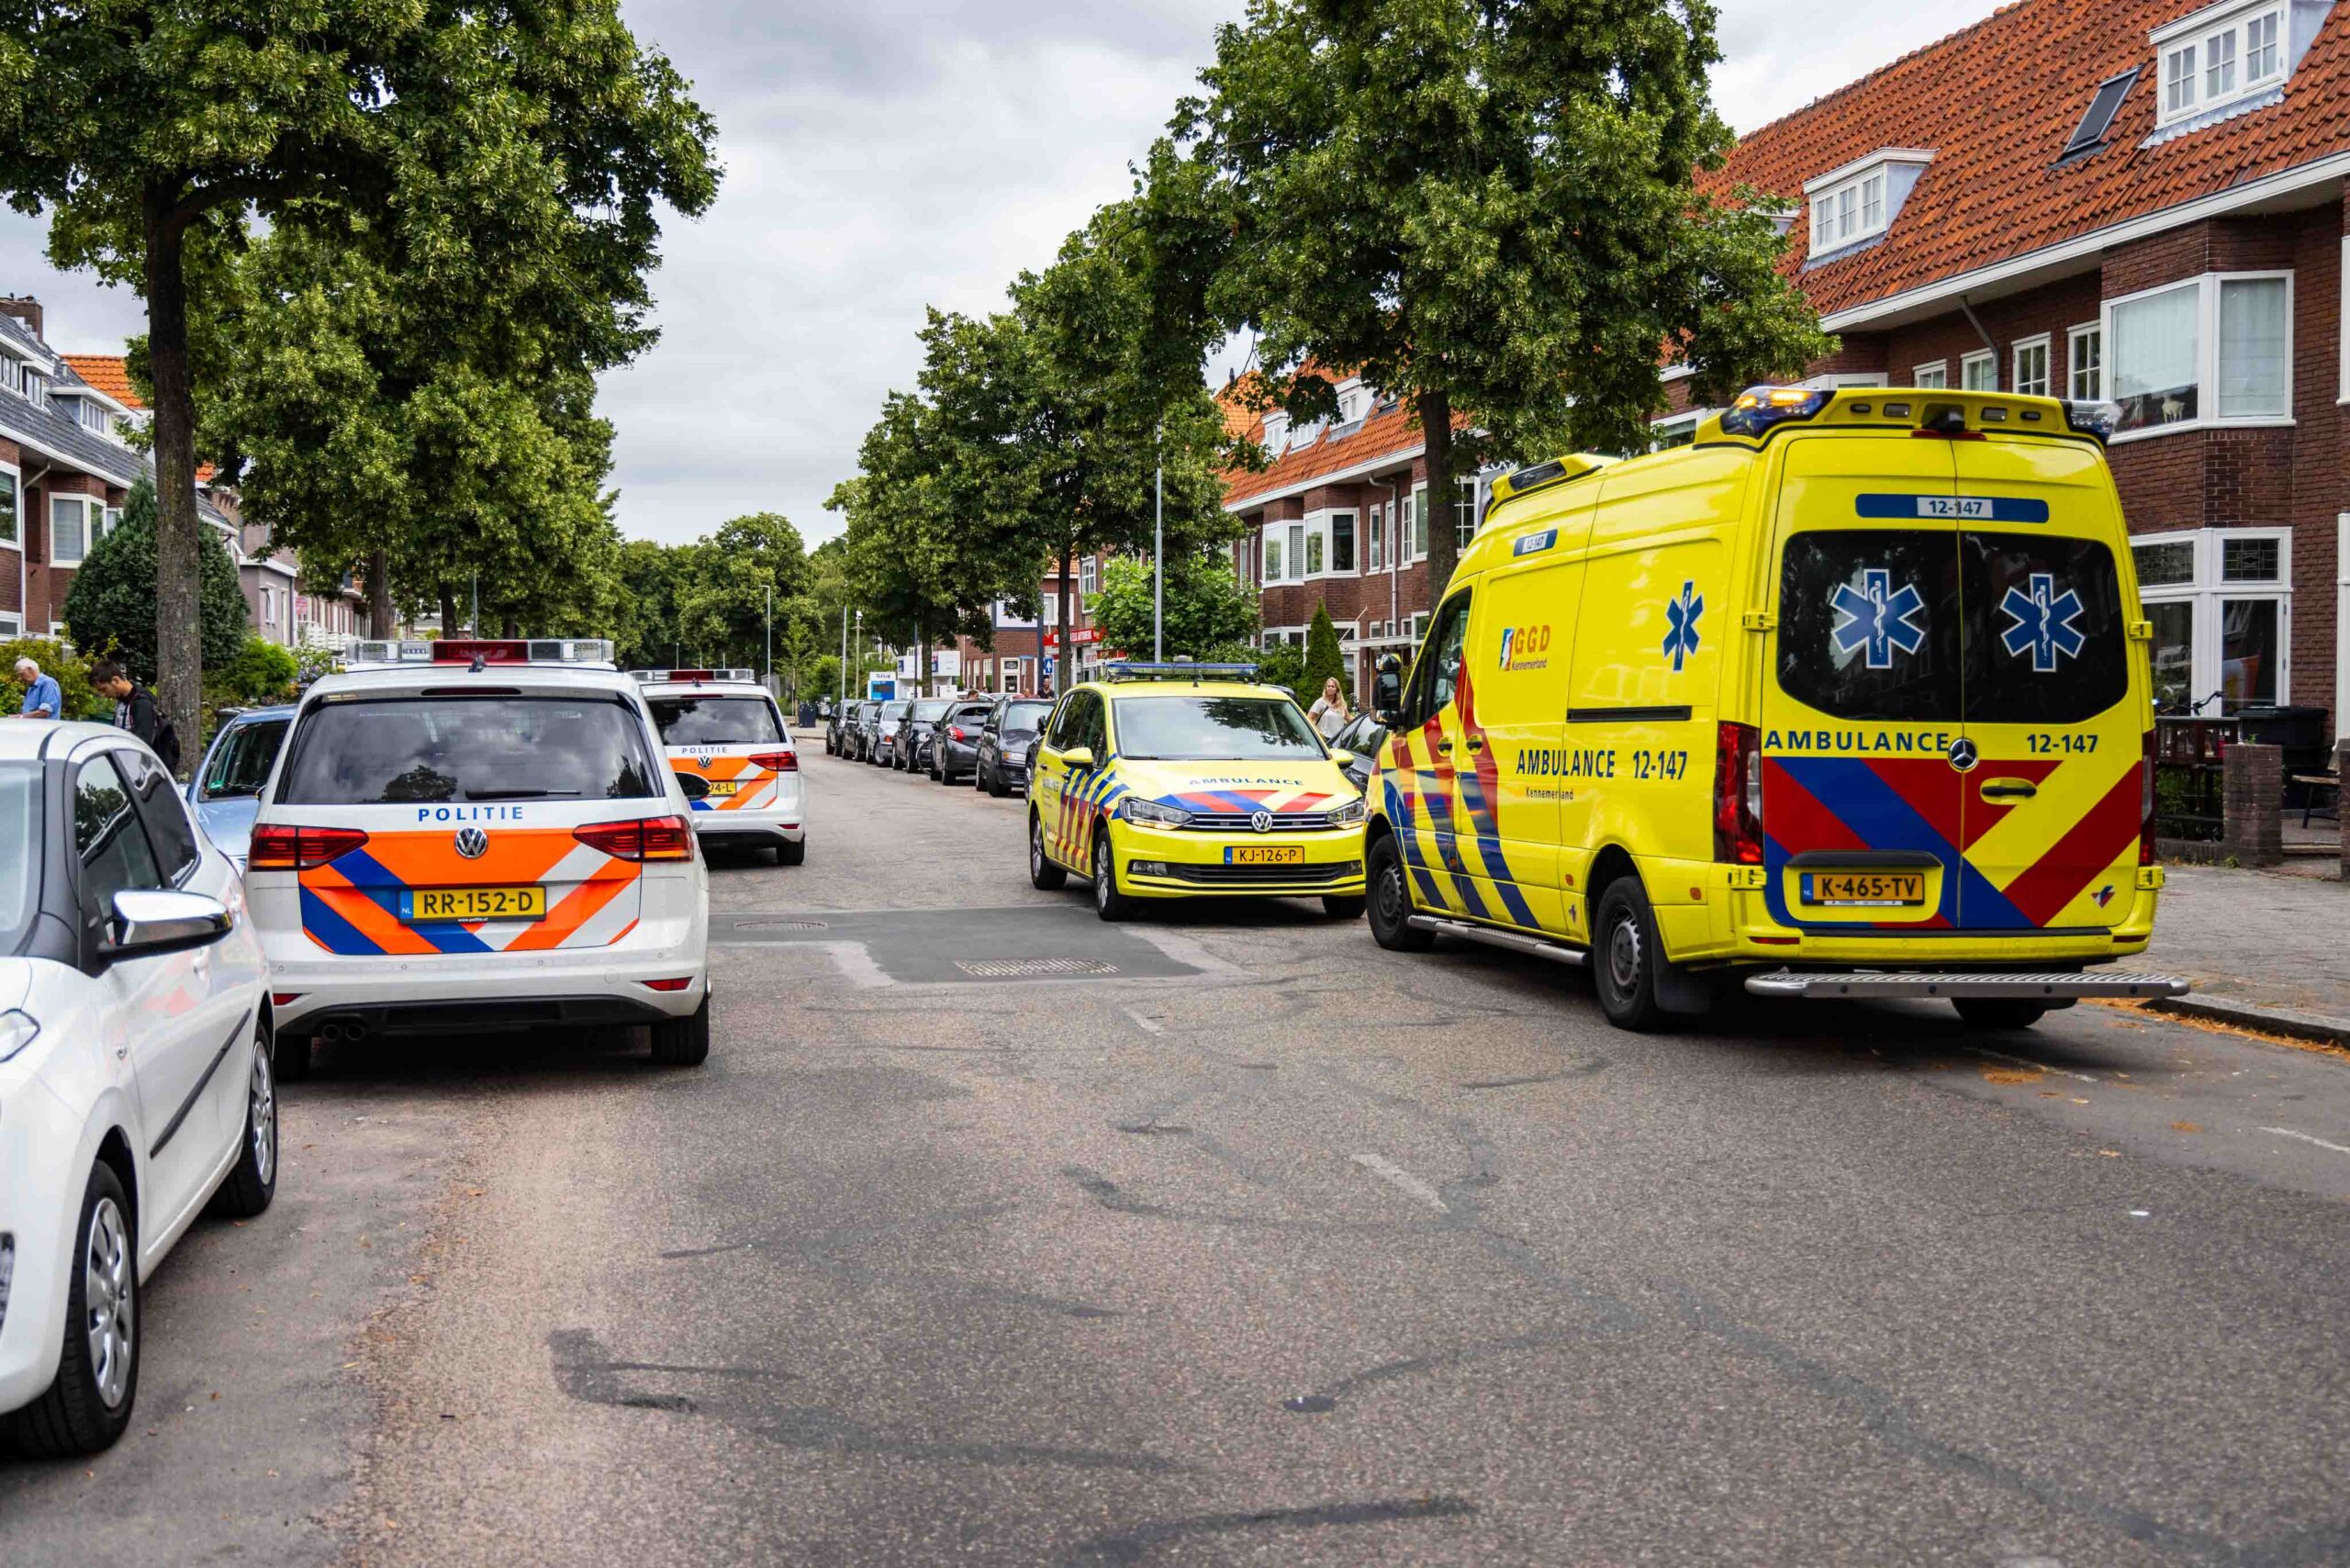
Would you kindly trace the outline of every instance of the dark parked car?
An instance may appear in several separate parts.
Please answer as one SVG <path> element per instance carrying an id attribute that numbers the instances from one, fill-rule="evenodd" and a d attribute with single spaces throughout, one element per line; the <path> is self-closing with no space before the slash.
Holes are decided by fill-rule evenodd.
<path id="1" fill-rule="evenodd" d="M 1348 778 L 1360 790 L 1367 790 L 1369 775 L 1391 733 L 1373 714 L 1365 712 L 1351 720 L 1329 743 L 1333 750 L 1343 750 L 1353 754 L 1342 769 Z"/>
<path id="2" fill-rule="evenodd" d="M 999 703 L 982 727 L 974 765 L 976 786 L 999 799 L 1010 794 L 1015 787 L 1025 793 L 1037 734 L 1052 711 L 1052 701 L 1045 699 L 1012 698 Z"/>
<path id="3" fill-rule="evenodd" d="M 865 758 L 870 764 L 896 768 L 901 766 L 899 757 L 899 745 L 904 722 L 912 705 L 912 700 L 900 699 L 880 702 L 866 726 L 867 748 Z"/>
<path id="4" fill-rule="evenodd" d="M 997 703 L 990 700 L 968 700 L 953 702 L 946 714 L 934 725 L 927 751 L 930 776 L 934 780 L 950 785 L 975 769 L 978 745 L 982 727 Z"/>
<path id="5" fill-rule="evenodd" d="M 854 727 L 855 717 L 862 703 L 845 700 L 834 709 L 827 718 L 825 725 L 825 749 L 828 755 L 848 756 L 845 738 Z"/>
<path id="6" fill-rule="evenodd" d="M 955 704 L 949 699 L 924 699 L 912 700 L 902 729 L 895 766 L 906 771 L 924 771 L 930 767 L 929 750 L 936 724 Z"/>
<path id="7" fill-rule="evenodd" d="M 251 829 L 258 808 L 258 796 L 266 782 L 295 710 L 290 705 L 241 711 L 221 723 L 205 757 L 186 789 L 186 797 L 207 836 L 242 872 L 246 863 Z"/>

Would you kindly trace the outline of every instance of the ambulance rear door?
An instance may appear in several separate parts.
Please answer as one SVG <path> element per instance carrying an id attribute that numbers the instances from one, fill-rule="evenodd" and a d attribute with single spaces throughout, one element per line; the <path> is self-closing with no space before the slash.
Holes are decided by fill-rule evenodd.
<path id="1" fill-rule="evenodd" d="M 2101 454 L 2089 443 L 1993 436 L 1946 444 L 1953 458 L 1961 509 L 1960 577 L 1964 611 L 1964 728 L 1974 755 L 1961 787 L 1964 856 L 1969 867 L 1961 915 L 1968 929 L 2046 933 L 2103 931 L 2131 916 L 2146 804 L 2145 736 L 2153 722 L 2143 661 L 2132 647 L 2121 561 L 2124 534 L 2116 496 Z"/>

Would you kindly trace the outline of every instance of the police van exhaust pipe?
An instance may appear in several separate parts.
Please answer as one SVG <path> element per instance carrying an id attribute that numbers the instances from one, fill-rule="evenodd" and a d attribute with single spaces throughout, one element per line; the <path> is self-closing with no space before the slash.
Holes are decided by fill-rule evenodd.
<path id="1" fill-rule="evenodd" d="M 1408 915 L 1407 924 L 1413 928 L 1459 938 L 1512 951 L 1543 958 L 1570 967 L 1581 968 L 1588 964 L 1587 949 L 1569 946 L 1529 935 L 1421 913 Z"/>

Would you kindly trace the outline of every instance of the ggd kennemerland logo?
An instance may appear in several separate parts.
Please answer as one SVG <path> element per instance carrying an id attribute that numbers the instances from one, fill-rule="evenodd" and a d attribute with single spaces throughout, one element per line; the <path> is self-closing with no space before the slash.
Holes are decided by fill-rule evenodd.
<path id="1" fill-rule="evenodd" d="M 1547 654 L 1553 629 L 1548 624 L 1503 628 L 1498 667 L 1505 672 L 1528 671 L 1548 668 Z"/>

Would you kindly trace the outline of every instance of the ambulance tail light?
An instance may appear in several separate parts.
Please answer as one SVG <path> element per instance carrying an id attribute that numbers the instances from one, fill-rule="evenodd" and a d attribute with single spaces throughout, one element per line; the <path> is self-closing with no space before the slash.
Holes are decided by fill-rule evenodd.
<path id="1" fill-rule="evenodd" d="M 673 816 L 588 824 L 574 829 L 575 839 L 612 857 L 634 862 L 690 860 L 694 854 L 692 829 L 684 818 Z"/>
<path id="2" fill-rule="evenodd" d="M 764 768 L 773 772 L 797 772 L 799 768 L 796 751 L 783 750 L 751 754 L 746 759 L 752 766 Z"/>
<path id="3" fill-rule="evenodd" d="M 248 869 L 259 870 L 304 870 L 322 866 L 368 843 L 368 834 L 359 829 L 307 827 L 285 824 L 261 824 L 252 829 L 249 847 Z"/>
<path id="4" fill-rule="evenodd" d="M 1716 861 L 1740 865 L 1763 864 L 1762 813 L 1762 758 L 1759 729 L 1749 724 L 1722 722 L 1718 725 L 1714 830 Z"/>
<path id="5" fill-rule="evenodd" d="M 2138 863 L 2143 866 L 2154 864 L 2157 858 L 2156 786 L 2156 732 L 2150 730 L 2143 734 L 2142 745 L 2142 825 L 2139 842 Z"/>

